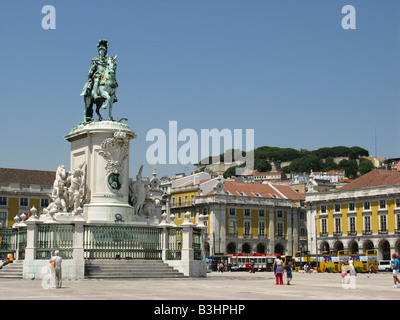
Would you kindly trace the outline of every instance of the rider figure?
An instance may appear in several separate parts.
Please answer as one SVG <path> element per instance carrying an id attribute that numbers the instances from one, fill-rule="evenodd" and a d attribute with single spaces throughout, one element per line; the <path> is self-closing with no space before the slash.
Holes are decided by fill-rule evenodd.
<path id="1" fill-rule="evenodd" d="M 98 92 L 98 87 L 99 83 L 106 81 L 103 78 L 108 66 L 108 57 L 106 57 L 109 45 L 107 40 L 100 40 L 97 45 L 98 49 L 99 56 L 92 59 L 91 64 L 88 75 L 88 81 L 84 88 L 84 89 L 81 95 L 85 95 L 91 92 L 94 99 L 102 98 L 101 97 Z"/>

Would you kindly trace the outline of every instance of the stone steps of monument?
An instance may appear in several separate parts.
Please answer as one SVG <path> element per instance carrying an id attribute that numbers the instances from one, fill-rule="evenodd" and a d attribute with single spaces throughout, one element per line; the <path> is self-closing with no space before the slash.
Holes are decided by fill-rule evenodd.
<path id="1" fill-rule="evenodd" d="M 184 277 L 184 275 L 161 261 L 145 260 L 96 260 L 85 263 L 85 278 L 91 279 L 120 278 L 169 278 Z"/>
<path id="2" fill-rule="evenodd" d="M 1 269 L 0 270 L 0 278 L 23 278 L 23 261 L 17 261 L 17 260 L 5 266 Z M 1 262 L 0 264 L 1 266 Z"/>

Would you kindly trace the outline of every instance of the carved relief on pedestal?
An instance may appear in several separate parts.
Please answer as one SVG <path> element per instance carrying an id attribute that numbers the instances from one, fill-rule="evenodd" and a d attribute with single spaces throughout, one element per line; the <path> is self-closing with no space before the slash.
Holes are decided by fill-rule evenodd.
<path id="1" fill-rule="evenodd" d="M 99 153 L 107 162 L 105 168 L 106 170 L 107 184 L 112 191 L 118 191 L 121 187 L 124 181 L 123 178 L 124 163 L 129 153 L 129 139 L 125 132 L 115 132 L 113 138 L 108 138 L 103 141 L 101 145 L 101 149 Z"/>

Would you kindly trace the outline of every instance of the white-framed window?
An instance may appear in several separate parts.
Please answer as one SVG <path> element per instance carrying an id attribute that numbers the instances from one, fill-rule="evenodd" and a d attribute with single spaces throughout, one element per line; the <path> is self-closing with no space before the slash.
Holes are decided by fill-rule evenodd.
<path id="1" fill-rule="evenodd" d="M 250 236 L 251 232 L 251 222 L 249 221 L 245 221 L 244 224 L 244 236 Z"/>
<path id="2" fill-rule="evenodd" d="M 327 219 L 321 219 L 321 233 L 323 234 L 327 234 Z"/>
<path id="3" fill-rule="evenodd" d="M 397 214 L 396 216 L 397 220 L 396 223 L 397 221 L 397 226 L 396 231 L 399 232 L 400 230 L 400 214 Z"/>
<path id="4" fill-rule="evenodd" d="M 355 211 L 355 204 L 356 203 L 353 202 L 349 203 L 349 211 Z"/>
<path id="5" fill-rule="evenodd" d="M 182 198 L 180 195 L 178 198 L 178 206 L 182 206 Z"/>
<path id="6" fill-rule="evenodd" d="M 282 238 L 284 236 L 284 232 L 283 223 L 277 223 L 277 236 L 278 238 Z"/>
<path id="7" fill-rule="evenodd" d="M 395 204 L 396 208 L 400 208 L 400 198 L 396 198 L 398 199 L 395 199 Z"/>
<path id="8" fill-rule="evenodd" d="M 188 204 L 188 197 L 186 194 L 184 197 L 184 206 L 187 206 Z"/>
<path id="9" fill-rule="evenodd" d="M 379 200 L 379 209 L 386 209 L 386 200 Z"/>
<path id="10" fill-rule="evenodd" d="M 265 210 L 264 209 L 260 209 L 259 212 L 259 217 L 265 217 Z"/>
<path id="11" fill-rule="evenodd" d="M 191 195 L 191 205 L 194 205 L 195 203 L 195 196 L 193 195 Z"/>
<path id="12" fill-rule="evenodd" d="M 335 233 L 341 233 L 341 218 L 335 218 Z"/>
<path id="13" fill-rule="evenodd" d="M 245 209 L 244 214 L 246 217 L 250 217 L 251 215 L 251 210 L 249 209 Z"/>
<path id="14" fill-rule="evenodd" d="M 364 219 L 364 232 L 369 233 L 371 232 L 371 217 L 369 216 L 365 216 Z"/>
<path id="15" fill-rule="evenodd" d="M 236 225 L 236 221 L 232 220 L 230 221 L 229 222 L 229 234 L 231 237 L 235 237 L 237 236 Z"/>
<path id="16" fill-rule="evenodd" d="M 236 214 L 236 209 L 234 208 L 229 208 L 229 215 L 231 216 L 235 216 Z"/>
<path id="17" fill-rule="evenodd" d="M 321 205 L 320 209 L 321 213 L 326 213 L 327 211 L 327 206 L 325 205 Z"/>
<path id="18" fill-rule="evenodd" d="M 277 218 L 283 218 L 283 211 L 281 210 L 277 210 Z"/>
<path id="19" fill-rule="evenodd" d="M 7 197 L 0 197 L 0 206 L 7 206 Z"/>
<path id="20" fill-rule="evenodd" d="M 350 233 L 356 233 L 356 218 L 354 217 L 350 217 L 349 220 L 349 227 L 350 227 L 349 229 Z"/>
<path id="21" fill-rule="evenodd" d="M 7 225 L 7 212 L 0 212 L 0 222 L 3 228 L 9 227 Z"/>
<path id="22" fill-rule="evenodd" d="M 175 207 L 176 205 L 176 199 L 174 196 L 172 199 L 172 207 Z"/>
<path id="23" fill-rule="evenodd" d="M 387 230 L 387 215 L 385 214 L 381 214 L 380 217 L 380 231 L 382 232 L 386 232 Z"/>
<path id="24" fill-rule="evenodd" d="M 40 202 L 40 207 L 43 208 L 47 208 L 49 205 L 49 199 L 41 199 Z"/>
<path id="25" fill-rule="evenodd" d="M 370 201 L 364 201 L 363 206 L 364 206 L 364 210 L 370 210 Z"/>
<path id="26" fill-rule="evenodd" d="M 259 236 L 262 237 L 266 236 L 266 226 L 265 222 L 261 221 L 260 223 L 259 221 Z"/>
<path id="27" fill-rule="evenodd" d="M 334 210 L 337 214 L 337 212 L 341 212 L 341 205 L 339 204 L 335 204 L 334 206 Z"/>
<path id="28" fill-rule="evenodd" d="M 29 205 L 29 199 L 27 198 L 20 198 L 20 207 L 28 207 Z"/>

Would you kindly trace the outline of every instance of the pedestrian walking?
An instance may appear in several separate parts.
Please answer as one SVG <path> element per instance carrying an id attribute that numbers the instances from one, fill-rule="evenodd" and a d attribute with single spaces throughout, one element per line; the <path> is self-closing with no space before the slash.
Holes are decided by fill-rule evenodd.
<path id="1" fill-rule="evenodd" d="M 339 261 L 341 262 L 341 270 L 342 284 L 346 283 L 345 282 L 345 278 L 347 275 L 347 267 L 344 262 L 343 260 Z"/>
<path id="2" fill-rule="evenodd" d="M 250 273 L 255 273 L 255 264 L 253 259 L 251 262 L 251 268 Z"/>
<path id="3" fill-rule="evenodd" d="M 279 253 L 274 261 L 273 268 L 274 266 L 274 272 L 276 279 L 276 285 L 283 285 L 283 265 L 282 267 L 283 261 L 281 260 L 281 256 Z"/>
<path id="4" fill-rule="evenodd" d="M 350 276 L 356 276 L 356 270 L 354 266 L 353 261 L 352 259 L 349 260 Z"/>
<path id="5" fill-rule="evenodd" d="M 287 285 L 290 285 L 290 283 L 292 279 L 292 272 L 290 262 L 287 262 L 284 268 L 286 271 Z"/>
<path id="6" fill-rule="evenodd" d="M 54 271 L 55 283 L 55 287 L 57 288 L 61 288 L 62 284 L 62 269 L 61 267 L 62 263 L 62 259 L 59 255 L 59 251 L 57 249 L 54 253 L 54 254 L 49 261 L 50 265 L 50 268 Z"/>
<path id="7" fill-rule="evenodd" d="M 398 259 L 396 254 L 393 254 L 392 256 L 393 260 L 392 264 L 393 274 L 393 279 L 394 283 L 393 288 L 398 288 L 400 283 L 400 281 L 398 278 L 400 263 Z"/>

